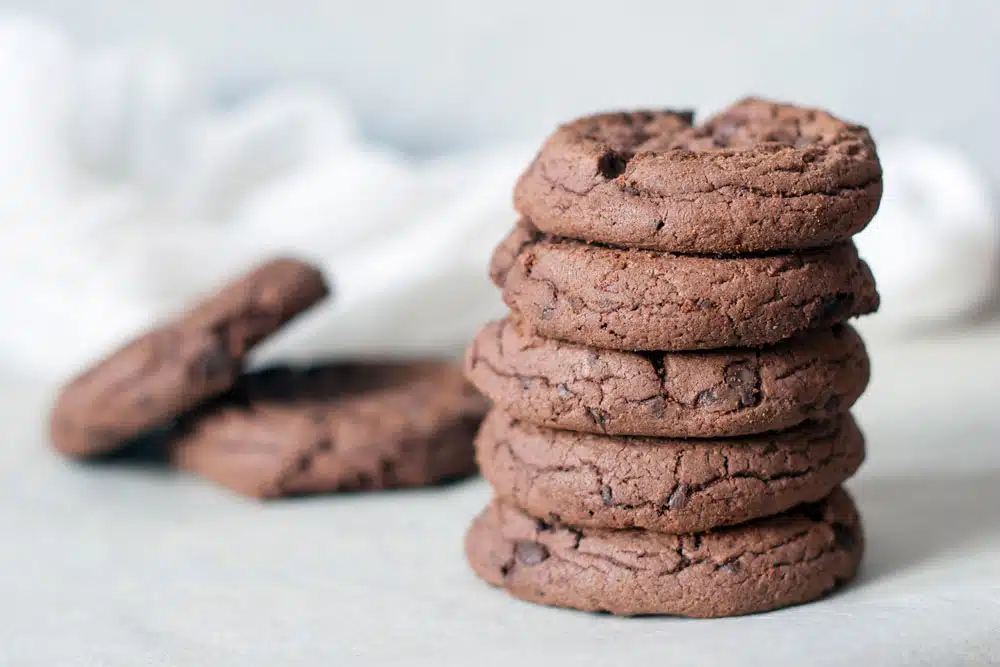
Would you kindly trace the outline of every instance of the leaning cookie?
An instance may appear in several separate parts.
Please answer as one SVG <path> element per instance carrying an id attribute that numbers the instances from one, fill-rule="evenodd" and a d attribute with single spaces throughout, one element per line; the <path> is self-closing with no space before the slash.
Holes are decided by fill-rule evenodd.
<path id="1" fill-rule="evenodd" d="M 529 242 L 518 238 L 519 253 L 511 264 L 508 257 L 496 252 L 491 274 L 501 283 L 505 302 L 542 336 L 608 349 L 676 351 L 771 345 L 805 330 L 827 327 L 876 310 L 880 302 L 871 272 L 851 242 L 794 254 L 733 257 L 704 257 L 598 246 L 537 233 Z M 510 237 L 523 237 L 531 224 L 522 220 Z"/>
<path id="2" fill-rule="evenodd" d="M 562 126 L 550 137 L 514 189 L 517 209 L 544 231 L 584 240 L 640 248 L 689 253 L 740 253 L 819 247 L 847 240 L 865 227 L 877 211 L 882 191 L 882 172 L 874 144 L 867 129 L 817 110 L 747 98 L 700 125 L 691 128 L 692 114 L 663 111 L 637 111 L 589 116 Z"/>
<path id="3" fill-rule="evenodd" d="M 319 269 L 294 259 L 278 259 L 263 265 L 231 283 L 188 312 L 134 340 L 71 381 L 59 394 L 51 414 L 51 439 L 56 449 L 69 456 L 84 457 L 107 453 L 146 430 L 163 425 L 200 402 L 227 390 L 236 380 L 249 349 L 296 316 L 320 301 L 329 293 Z"/>
<path id="4" fill-rule="evenodd" d="M 788 429 L 807 420 L 825 420 L 849 409 L 865 390 L 869 379 L 869 360 L 860 336 L 847 324 L 806 332 L 777 345 L 756 349 L 639 353 L 596 348 L 539 337 L 514 315 L 489 324 L 481 330 L 466 353 L 466 374 L 476 387 L 513 417 L 556 428 L 597 433 L 670 437 L 727 437 Z"/>
<path id="5" fill-rule="evenodd" d="M 852 418 L 846 414 L 825 422 L 810 423 L 779 433 L 724 439 L 675 439 L 600 435 L 551 429 L 519 421 L 496 409 L 486 419 L 475 443 L 480 468 L 498 496 L 533 516 L 579 527 L 640 528 L 669 533 L 700 532 L 776 514 L 799 504 L 821 499 L 856 472 L 865 457 L 864 438 Z"/>
<path id="6" fill-rule="evenodd" d="M 476 573 L 487 582 L 525 600 L 543 604 L 624 615 L 664 614 L 697 617 L 721 617 L 761 612 L 815 600 L 854 577 L 863 553 L 863 534 L 859 516 L 849 495 L 839 488 L 822 501 L 801 506 L 777 516 L 704 534 L 678 535 L 637 530 L 576 529 L 535 519 L 507 503 L 495 500 L 474 522 L 466 538 L 466 556 Z"/>
<path id="7" fill-rule="evenodd" d="M 172 457 L 178 465 L 244 495 L 263 498 L 345 490 L 368 490 L 422 486 L 467 476 L 475 472 L 473 437 L 486 410 L 486 401 L 464 380 L 458 368 L 447 362 L 334 364 L 302 370 L 275 368 L 246 375 L 232 391 L 215 405 L 186 418 L 172 446 Z"/>

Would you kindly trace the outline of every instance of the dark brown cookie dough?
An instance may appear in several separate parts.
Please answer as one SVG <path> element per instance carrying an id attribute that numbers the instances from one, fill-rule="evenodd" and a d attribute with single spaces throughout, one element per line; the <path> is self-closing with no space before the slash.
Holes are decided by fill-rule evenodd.
<path id="1" fill-rule="evenodd" d="M 278 259 L 259 267 L 231 283 L 192 310 L 134 340 L 70 382 L 61 392 L 51 414 L 51 439 L 56 449 L 69 456 L 84 457 L 108 452 L 147 429 L 160 426 L 207 398 L 229 389 L 240 372 L 245 355 L 258 342 L 325 297 L 329 291 L 322 275 L 316 268 L 294 259 Z"/>
<path id="2" fill-rule="evenodd" d="M 880 301 L 871 272 L 851 242 L 795 254 L 719 258 L 612 248 L 538 234 L 523 245 L 512 265 L 494 265 L 492 273 L 502 282 L 504 301 L 542 336 L 610 349 L 671 351 L 763 346 L 776 343 L 807 329 L 824 328 L 876 310 Z M 512 236 L 524 235 L 527 222 L 521 221 Z"/>
<path id="3" fill-rule="evenodd" d="M 735 436 L 787 429 L 805 421 L 827 419 L 849 409 L 867 387 L 870 364 L 861 338 L 848 324 L 807 332 L 771 347 L 690 352 L 630 352 L 602 349 L 538 337 L 515 315 L 502 321 L 490 323 L 481 330 L 466 353 L 466 374 L 476 387 L 512 416 L 550 427 L 597 433 L 670 437 L 714 437 Z"/>
<path id="4" fill-rule="evenodd" d="M 473 438 L 486 409 L 486 401 L 463 378 L 458 368 L 447 362 L 404 362 L 331 365 L 302 370 L 276 368 L 246 375 L 217 405 L 190 416 L 172 447 L 173 458 L 180 466 L 245 495 L 264 498 L 310 493 L 422 486 L 466 476 L 475 472 Z"/>
<path id="5" fill-rule="evenodd" d="M 865 456 L 864 438 L 849 414 L 824 422 L 808 423 L 780 433 L 725 439 L 672 439 L 601 435 L 551 429 L 519 421 L 496 409 L 486 419 L 475 443 L 480 468 L 498 496 L 536 517 L 579 527 L 640 528 L 669 533 L 700 532 L 776 514 L 796 505 L 821 499 L 857 471 Z"/>
<path id="6" fill-rule="evenodd" d="M 562 126 L 550 137 L 515 188 L 515 205 L 543 231 L 580 239 L 638 248 L 695 253 L 738 253 L 819 247 L 844 241 L 863 229 L 876 213 L 882 193 L 882 174 L 874 143 L 865 127 L 845 122 L 823 111 L 747 98 L 699 126 L 691 127 L 691 114 L 656 111 L 612 113 L 586 117 Z"/>
<path id="7" fill-rule="evenodd" d="M 506 503 L 495 500 L 474 522 L 466 538 L 466 555 L 475 572 L 488 583 L 502 588 L 517 598 L 543 604 L 624 615 L 664 614 L 697 617 L 721 617 L 761 612 L 811 601 L 853 578 L 863 553 L 863 528 L 850 496 L 839 488 L 821 502 L 800 506 L 788 513 L 704 534 L 678 535 L 635 530 L 576 529 L 535 519 Z"/>

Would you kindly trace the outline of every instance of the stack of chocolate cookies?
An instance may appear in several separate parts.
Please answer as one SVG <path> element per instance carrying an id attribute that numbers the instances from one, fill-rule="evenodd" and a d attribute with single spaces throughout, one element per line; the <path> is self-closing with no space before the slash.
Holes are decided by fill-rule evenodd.
<path id="1" fill-rule="evenodd" d="M 465 545 L 471 565 L 482 578 L 525 600 L 592 611 L 715 617 L 763 611 L 816 599 L 854 576 L 864 549 L 861 524 L 852 500 L 840 485 L 858 469 L 865 455 L 863 437 L 848 411 L 869 383 L 869 363 L 863 343 L 846 320 L 877 310 L 879 299 L 872 275 L 851 241 L 878 209 L 882 186 L 881 167 L 869 131 L 821 111 L 749 99 L 696 126 L 690 113 L 644 111 L 591 116 L 559 127 L 516 185 L 515 202 L 522 219 L 494 254 L 490 274 L 513 312 L 504 320 L 486 325 L 467 352 L 466 376 L 495 404 L 478 435 L 476 456 L 496 498 L 471 526 Z"/>

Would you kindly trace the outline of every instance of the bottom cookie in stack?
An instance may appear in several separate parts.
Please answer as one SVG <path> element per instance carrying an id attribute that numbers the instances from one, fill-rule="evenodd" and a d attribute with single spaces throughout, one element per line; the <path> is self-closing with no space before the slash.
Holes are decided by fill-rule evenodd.
<path id="1" fill-rule="evenodd" d="M 680 535 L 642 530 L 578 529 L 532 517 L 508 502 L 497 499 L 475 520 L 466 537 L 466 555 L 475 572 L 490 584 L 501 587 L 514 596 L 531 602 L 622 615 L 668 614 L 695 617 L 719 617 L 761 612 L 815 600 L 854 576 L 863 552 L 863 530 L 851 496 L 839 487 L 821 501 L 801 505 L 782 514 L 711 532 Z"/>

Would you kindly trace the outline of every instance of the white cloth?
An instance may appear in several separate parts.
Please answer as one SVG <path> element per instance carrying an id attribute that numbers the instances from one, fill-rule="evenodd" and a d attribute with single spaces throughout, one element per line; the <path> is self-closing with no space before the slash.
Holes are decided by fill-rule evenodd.
<path id="1" fill-rule="evenodd" d="M 484 273 L 491 249 L 513 223 L 510 188 L 540 140 L 420 162 L 363 141 L 348 110 L 325 93 L 302 85 L 271 90 L 229 109 L 216 106 L 191 69 L 166 52 L 81 52 L 50 28 L 17 18 L 0 19 L 0 309 L 10 324 L 0 328 L 0 359 L 50 377 L 67 373 L 248 265 L 282 251 L 317 261 L 334 279 L 337 297 L 265 347 L 262 356 L 301 357 L 458 351 L 483 321 L 504 311 Z M 898 334 L 930 320 L 955 318 L 976 307 L 994 286 L 997 261 L 996 219 L 986 187 L 962 158 L 940 147 L 885 141 L 879 146 L 885 166 L 886 197 L 876 222 L 857 240 L 878 275 L 885 312 L 864 326 Z"/>

